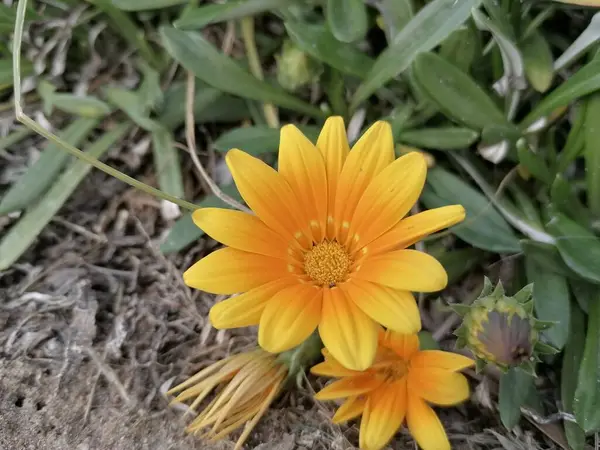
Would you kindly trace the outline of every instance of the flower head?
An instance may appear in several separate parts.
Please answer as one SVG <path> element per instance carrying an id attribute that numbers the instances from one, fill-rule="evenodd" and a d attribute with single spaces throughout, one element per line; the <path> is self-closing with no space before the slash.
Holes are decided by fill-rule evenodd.
<path id="1" fill-rule="evenodd" d="M 215 208 L 202 208 L 193 213 L 193 221 L 211 237 L 227 246 L 208 255 L 187 270 L 183 277 L 188 286 L 218 294 L 240 294 L 217 304 L 210 310 L 210 321 L 218 329 L 259 325 L 259 345 L 269 352 L 278 353 L 299 345 L 317 328 L 324 345 L 341 364 L 350 369 L 363 370 L 370 366 L 376 354 L 379 324 L 398 332 L 413 333 L 421 328 L 419 312 L 411 291 L 431 292 L 443 289 L 447 283 L 447 274 L 439 262 L 430 255 L 407 248 L 427 235 L 465 219 L 465 211 L 461 205 L 448 206 L 405 217 L 420 195 L 426 176 L 426 161 L 420 153 L 412 152 L 395 160 L 391 126 L 385 122 L 378 122 L 368 129 L 350 151 L 342 118 L 333 116 L 326 121 L 315 146 L 292 124 L 281 128 L 278 171 L 256 158 L 236 149 L 229 151 L 226 160 L 240 194 L 256 215 Z"/>
<path id="2" fill-rule="evenodd" d="M 318 375 L 341 378 L 322 389 L 315 397 L 320 400 L 346 399 L 332 419 L 334 423 L 340 423 L 361 416 L 360 433 L 360 449 L 365 450 L 378 450 L 385 446 L 405 421 L 411 434 L 423 450 L 443 450 L 451 448 L 442 424 L 429 403 L 444 406 L 456 405 L 469 397 L 469 387 L 466 377 L 457 372 L 473 365 L 475 361 L 458 354 L 435 350 L 420 351 L 418 335 L 405 335 L 389 330 L 380 334 L 376 359 L 372 367 L 365 371 L 355 371 L 349 370 L 336 361 L 327 350 L 323 351 L 325 361 L 313 367 L 310 372 Z"/>
<path id="3" fill-rule="evenodd" d="M 558 352 L 554 348 L 539 341 L 540 331 L 551 326 L 551 323 L 536 320 L 533 315 L 532 285 L 527 286 L 513 296 L 507 296 L 500 281 L 494 290 L 490 281 L 486 277 L 484 287 L 479 297 L 471 306 L 463 305 L 453 305 L 454 309 L 464 316 L 462 325 L 455 333 L 458 337 L 458 347 L 468 347 L 476 357 L 479 371 L 488 363 L 494 364 L 503 371 L 507 371 L 510 367 L 518 367 L 533 375 L 535 371 L 535 362 L 539 360 L 537 353 L 552 354 Z"/>
<path id="4" fill-rule="evenodd" d="M 242 426 L 244 430 L 236 443 L 235 450 L 240 449 L 254 427 L 280 392 L 288 374 L 287 366 L 275 356 L 259 349 L 253 351 L 232 356 L 211 365 L 184 382 L 170 390 L 167 394 L 179 393 L 172 403 L 180 403 L 193 399 L 189 409 L 196 410 L 207 396 L 217 390 L 218 392 L 212 400 L 199 414 L 187 428 L 189 433 L 199 433 L 206 429 L 204 437 L 214 441 L 221 439 Z"/>

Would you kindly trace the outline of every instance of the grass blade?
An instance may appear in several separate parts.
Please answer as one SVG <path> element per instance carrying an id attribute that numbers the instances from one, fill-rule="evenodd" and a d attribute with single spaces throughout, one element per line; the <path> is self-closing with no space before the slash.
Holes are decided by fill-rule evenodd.
<path id="1" fill-rule="evenodd" d="M 173 138 L 170 132 L 163 128 L 155 130 L 152 134 L 152 144 L 154 159 L 155 174 L 157 174 L 159 187 L 162 191 L 167 193 L 176 197 L 184 197 L 184 190 L 179 155 L 178 151 L 174 146 Z"/>

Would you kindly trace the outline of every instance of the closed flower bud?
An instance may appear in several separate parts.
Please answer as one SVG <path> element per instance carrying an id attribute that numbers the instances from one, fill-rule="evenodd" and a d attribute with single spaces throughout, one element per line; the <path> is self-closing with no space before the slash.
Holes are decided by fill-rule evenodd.
<path id="1" fill-rule="evenodd" d="M 322 68 L 318 62 L 314 60 L 306 53 L 294 45 L 290 40 L 285 40 L 281 52 L 277 57 L 277 79 L 280 85 L 288 91 L 293 92 L 310 83 L 320 74 Z"/>
<path id="2" fill-rule="evenodd" d="M 539 361 L 538 354 L 543 353 L 549 354 L 556 353 L 556 349 L 539 341 L 540 331 L 553 324 L 539 321 L 533 317 L 532 284 L 526 286 L 512 297 L 506 295 L 500 282 L 494 290 L 490 282 L 486 277 L 484 288 L 480 296 L 471 306 L 459 305 L 453 305 L 454 309 L 463 316 L 463 324 L 455 333 L 458 337 L 458 346 L 468 348 L 477 359 L 477 367 L 479 371 L 488 363 L 494 364 L 504 372 L 513 367 L 519 367 L 529 373 L 535 374 L 535 362 Z"/>

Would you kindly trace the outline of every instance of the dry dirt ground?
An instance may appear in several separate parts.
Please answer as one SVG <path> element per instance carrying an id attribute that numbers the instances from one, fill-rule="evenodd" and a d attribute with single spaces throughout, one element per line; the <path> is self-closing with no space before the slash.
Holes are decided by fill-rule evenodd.
<path id="1" fill-rule="evenodd" d="M 217 333 L 205 318 L 216 298 L 189 290 L 181 281 L 181 271 L 217 244 L 205 239 L 178 255 L 164 258 L 158 250 L 158 242 L 168 225 L 161 218 L 157 203 L 94 170 L 18 264 L 0 275 L 0 450 L 106 450 L 233 449 L 233 441 L 210 444 L 184 433 L 185 420 L 180 409 L 170 408 L 163 393 L 167 386 L 180 381 L 211 362 L 254 343 L 253 330 Z M 245 447 L 263 450 L 321 449 L 350 450 L 359 441 L 356 422 L 340 428 L 329 423 L 333 405 L 316 405 L 310 396 L 325 381 L 311 379 L 302 390 L 284 394 L 261 422 Z M 484 390 L 474 384 L 474 402 L 441 413 L 455 449 L 537 449 L 535 442 L 543 442 L 539 448 L 557 448 L 536 431 L 524 431 L 511 435 L 502 429 Z M 400 434 L 390 448 L 411 450 L 415 446 L 406 434 Z"/>

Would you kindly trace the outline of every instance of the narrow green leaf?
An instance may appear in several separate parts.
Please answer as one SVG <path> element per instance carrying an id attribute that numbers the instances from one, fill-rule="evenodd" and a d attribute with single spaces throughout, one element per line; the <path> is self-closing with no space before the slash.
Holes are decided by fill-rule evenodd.
<path id="1" fill-rule="evenodd" d="M 174 26 L 179 29 L 186 30 L 194 30 L 202 28 L 207 25 L 226 21 L 238 19 L 248 16 L 255 15 L 267 12 L 293 4 L 296 0 L 231 0 L 225 3 L 200 6 L 192 8 L 186 8 L 180 18 L 174 22 Z"/>
<path id="2" fill-rule="evenodd" d="M 534 110 L 527 115 L 519 126 L 524 129 L 539 119 L 549 114 L 558 108 L 569 104 L 577 99 L 600 89 L 600 59 L 594 59 L 569 77 L 567 80 L 545 97 L 542 101 L 538 103 Z"/>
<path id="3" fill-rule="evenodd" d="M 275 104 L 279 106 L 320 118 L 326 116 L 321 110 L 291 95 L 284 91 L 256 78 L 214 47 L 198 33 L 182 31 L 171 27 L 163 26 L 160 31 L 164 45 L 172 57 L 206 83 L 220 90 L 246 98 Z"/>
<path id="4" fill-rule="evenodd" d="M 520 139 L 517 143 L 517 153 L 520 164 L 527 169 L 528 172 L 534 177 L 546 185 L 550 185 L 552 182 L 552 177 L 550 170 L 541 154 L 533 152 L 525 139 Z"/>
<path id="5" fill-rule="evenodd" d="M 388 42 L 393 42 L 398 33 L 409 23 L 413 16 L 413 9 L 412 0 L 383 0 L 372 5 L 379 10 L 380 16 L 382 18 Z"/>
<path id="6" fill-rule="evenodd" d="M 104 89 L 104 93 L 108 101 L 115 106 L 120 109 L 133 121 L 139 126 L 144 129 L 151 132 L 161 129 L 161 125 L 153 120 L 149 118 L 149 112 L 144 101 L 137 93 L 124 88 L 113 86 L 109 86 Z"/>
<path id="7" fill-rule="evenodd" d="M 580 308 L 576 305 L 572 305 L 571 314 L 570 334 L 565 347 L 562 360 L 561 379 L 561 392 L 562 410 L 568 413 L 573 413 L 573 407 L 575 391 L 577 386 L 579 370 L 581 363 L 585 342 L 585 317 Z M 564 426 L 566 437 L 569 444 L 573 450 L 583 450 L 585 445 L 585 434 L 578 424 L 569 421 L 565 421 Z"/>
<path id="8" fill-rule="evenodd" d="M 587 187 L 587 196 L 589 208 L 594 215 L 600 217 L 600 150 L 599 146 L 600 140 L 600 93 L 595 93 L 588 98 L 586 104 L 586 117 L 583 131 L 584 135 L 585 176 Z"/>
<path id="9" fill-rule="evenodd" d="M 509 190 L 512 194 L 515 204 L 515 205 L 528 221 L 541 229 L 543 228 L 542 222 L 539 209 L 539 204 L 532 198 L 530 193 L 525 192 L 518 184 L 514 183 L 508 186 Z"/>
<path id="10" fill-rule="evenodd" d="M 578 382 L 574 397 L 573 406 L 577 422 L 586 433 L 596 432 L 600 430 L 600 390 L 600 340 L 600 290 L 598 290 L 598 295 L 594 302 L 590 304 L 586 339 L 578 377 Z"/>
<path id="11" fill-rule="evenodd" d="M 453 64 L 462 71 L 468 74 L 477 54 L 480 52 L 479 36 L 469 25 L 464 25 L 451 33 L 441 44 L 439 53 L 441 57 L 448 61 L 452 61 Z"/>
<path id="12" fill-rule="evenodd" d="M 161 83 L 161 76 L 159 72 L 147 64 L 143 60 L 139 60 L 137 66 L 143 75 L 143 79 L 139 87 L 136 92 L 142 102 L 142 107 L 145 109 L 154 110 L 159 109 L 162 104 L 164 98 Z"/>
<path id="13" fill-rule="evenodd" d="M 587 314 L 589 311 L 589 305 L 593 302 L 598 298 L 598 292 L 599 288 L 598 285 L 582 280 L 579 276 L 570 280 L 570 287 L 574 297 L 576 299 L 577 303 L 582 310 Z"/>
<path id="14" fill-rule="evenodd" d="M 590 222 L 590 215 L 587 209 L 583 205 L 574 191 L 572 184 L 559 174 L 556 177 L 552 185 L 550 193 L 551 200 L 554 206 L 571 218 L 575 220 L 576 222 L 585 224 Z"/>
<path id="15" fill-rule="evenodd" d="M 554 63 L 554 70 L 558 72 L 566 67 L 580 57 L 600 39 L 600 13 L 596 13 L 592 18 L 589 25 L 577 38 L 562 54 Z"/>
<path id="16" fill-rule="evenodd" d="M 227 152 L 233 148 L 237 148 L 253 155 L 259 155 L 264 153 L 277 152 L 279 147 L 280 134 L 280 130 L 263 126 L 255 126 L 251 127 L 242 127 L 231 130 L 221 135 L 214 143 L 214 148 L 220 152 Z M 314 143 L 316 143 L 320 130 L 311 126 L 299 127 L 303 133 Z"/>
<path id="17" fill-rule="evenodd" d="M 485 253 L 477 249 L 471 248 L 467 248 L 463 249 L 455 250 L 445 252 L 437 258 L 446 271 L 448 278 L 448 283 L 451 284 L 457 282 L 481 263 L 485 257 Z"/>
<path id="18" fill-rule="evenodd" d="M 196 123 L 215 122 L 235 122 L 247 118 L 249 114 L 246 102 L 242 99 L 223 94 L 215 88 L 209 87 L 197 80 L 194 102 L 194 117 Z M 181 106 L 185 104 L 186 96 L 186 87 L 185 83 L 174 83 L 164 92 L 165 100 L 159 112 L 157 121 L 169 130 L 173 130 L 184 124 L 185 119 L 185 109 Z"/>
<path id="19" fill-rule="evenodd" d="M 0 59 L 0 90 L 7 87 L 11 87 L 13 84 L 13 71 L 12 58 L 8 58 L 4 59 Z M 23 77 L 27 76 L 32 73 L 33 69 L 32 63 L 27 60 L 22 59 L 21 64 L 21 76 Z M 11 26 L 11 33 L 14 28 L 14 20 Z"/>
<path id="20" fill-rule="evenodd" d="M 162 191 L 179 198 L 184 197 L 184 190 L 179 156 L 179 152 L 174 146 L 173 138 L 170 132 L 164 128 L 159 128 L 152 132 L 152 144 L 154 160 L 154 166 L 158 181 L 158 185 Z"/>
<path id="21" fill-rule="evenodd" d="M 464 149 L 469 147 L 479 138 L 479 133 L 473 130 L 467 128 L 451 127 L 442 127 L 438 128 L 427 128 L 412 130 L 406 130 L 401 132 L 398 139 L 403 143 L 423 148 L 442 150 L 449 150 Z"/>
<path id="22" fill-rule="evenodd" d="M 471 15 L 472 10 L 480 5 L 481 0 L 466 0 L 458 2 L 454 0 L 433 0 L 420 10 L 418 14 L 404 27 L 396 37 L 391 45 L 379 56 L 367 77 L 355 93 L 350 107 L 354 109 L 388 81 L 406 70 L 412 63 L 418 53 L 427 52 L 442 42 L 452 32 L 461 26 Z"/>
<path id="23" fill-rule="evenodd" d="M 560 173 L 564 172 L 583 150 L 585 141 L 585 134 L 583 131 L 586 119 L 586 113 L 585 102 L 583 102 L 577 107 L 572 107 L 575 111 L 572 125 L 568 135 L 567 140 L 561 152 L 559 153 L 558 158 L 556 171 Z"/>
<path id="24" fill-rule="evenodd" d="M 39 158 L 26 172 L 8 191 L 3 197 L 0 203 L 0 215 L 25 208 L 38 198 L 52 183 L 70 158 L 69 154 L 53 143 L 48 143 Z M 79 118 L 74 121 L 58 134 L 61 139 L 74 146 L 80 145 L 99 123 L 99 118 Z"/>
<path id="25" fill-rule="evenodd" d="M 474 80 L 455 66 L 434 53 L 422 53 L 416 57 L 414 67 L 416 80 L 428 96 L 430 101 L 438 106 L 446 116 L 473 129 L 480 130 L 487 126 L 496 125 L 508 125 L 506 119 L 501 111 L 492 100 Z"/>
<path id="26" fill-rule="evenodd" d="M 368 19 L 366 7 L 362 0 L 327 0 L 326 11 L 326 18 L 330 29 L 337 40 L 348 43 L 354 42 L 364 38 L 368 29 Z"/>
<path id="27" fill-rule="evenodd" d="M 170 254 L 178 252 L 203 236 L 205 233 L 193 223 L 191 213 L 187 213 L 176 221 L 163 242 L 160 247 L 161 252 L 165 254 Z M 202 208 L 214 207 L 230 209 L 231 207 L 223 202 L 217 197 L 211 194 L 205 197 L 198 205 Z M 221 189 L 227 195 L 241 201 L 241 196 L 233 183 Z"/>
<path id="28" fill-rule="evenodd" d="M 79 96 L 67 93 L 54 93 L 50 95 L 49 101 L 52 105 L 54 107 L 64 112 L 83 117 L 98 118 L 103 117 L 110 114 L 111 110 L 110 106 L 104 102 L 92 96 Z"/>
<path id="29" fill-rule="evenodd" d="M 111 0 L 112 4 L 116 7 L 122 10 L 129 11 L 140 11 L 160 9 L 167 8 L 187 3 L 190 1 L 188 0 Z"/>
<path id="30" fill-rule="evenodd" d="M 525 66 L 525 73 L 529 82 L 534 89 L 539 92 L 545 92 L 550 88 L 553 78 L 553 59 L 550 47 L 543 35 L 537 29 L 527 38 L 523 41 L 520 47 Z"/>
<path id="31" fill-rule="evenodd" d="M 287 21 L 285 25 L 287 33 L 294 43 L 302 50 L 316 59 L 344 73 L 362 78 L 366 76 L 373 63 L 372 59 L 352 45 L 337 41 L 328 29 L 321 25 Z"/>
<path id="32" fill-rule="evenodd" d="M 523 403 L 523 400 L 529 397 L 531 391 L 535 389 L 532 377 L 517 368 L 512 368 L 506 373 L 501 375 L 499 386 L 499 407 L 500 417 L 503 424 L 509 430 L 515 427 L 518 423 L 521 416 L 520 409 Z"/>
<path id="33" fill-rule="evenodd" d="M 0 243 L 0 270 L 6 270 L 29 248 L 39 234 L 65 202 L 92 168 L 92 166 L 80 160 L 73 160 L 65 172 L 59 176 L 49 189 L 38 202 L 28 209 L 15 225 L 11 227 Z M 123 137 L 130 126 L 129 124 L 121 124 L 105 134 L 88 147 L 88 155 L 98 158 Z"/>
<path id="34" fill-rule="evenodd" d="M 547 225 L 547 229 L 557 236 L 556 245 L 563 259 L 567 266 L 582 277 L 596 284 L 600 284 L 600 239 L 587 229 L 560 213 L 556 213 Z"/>
<path id="35" fill-rule="evenodd" d="M 440 168 L 434 168 L 428 172 L 427 184 L 421 199 L 428 208 L 434 208 L 454 204 L 460 204 L 464 206 L 466 211 L 466 218 L 462 223 L 450 228 L 452 232 L 465 241 L 478 248 L 499 253 L 516 253 L 520 251 L 520 245 L 512 229 L 489 201 L 475 189 L 453 174 Z"/>
<path id="36" fill-rule="evenodd" d="M 549 321 L 557 323 L 542 333 L 553 346 L 560 349 L 565 345 L 569 334 L 570 314 L 570 301 L 568 285 L 567 281 L 565 277 L 556 273 L 545 269 L 534 260 L 526 258 L 526 270 L 528 282 L 534 284 L 533 289 L 533 296 L 536 314 L 539 319 L 543 321 Z"/>
<path id="37" fill-rule="evenodd" d="M 521 240 L 521 246 L 527 259 L 535 262 L 540 267 L 547 271 L 549 271 L 559 275 L 577 279 L 580 280 L 579 276 L 569 269 L 564 262 L 557 249 L 554 245 L 538 242 L 531 240 Z"/>
<path id="38" fill-rule="evenodd" d="M 34 131 L 26 127 L 21 127 L 14 129 L 11 133 L 4 137 L 0 139 L 0 152 L 4 151 L 5 149 L 10 147 L 18 143 L 34 133 Z"/>

